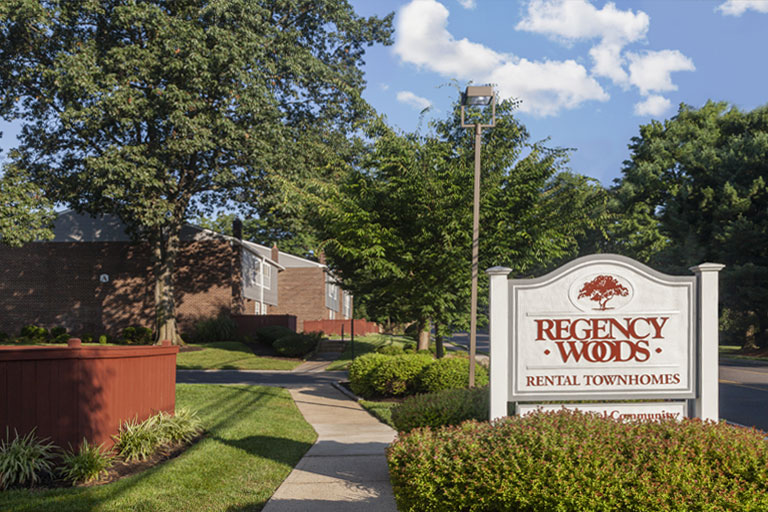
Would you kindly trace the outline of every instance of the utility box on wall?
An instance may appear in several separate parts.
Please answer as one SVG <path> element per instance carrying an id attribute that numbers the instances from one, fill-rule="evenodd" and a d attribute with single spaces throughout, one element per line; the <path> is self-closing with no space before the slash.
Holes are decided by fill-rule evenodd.
<path id="1" fill-rule="evenodd" d="M 70 340 L 70 347 L 0 347 L 0 391 L 0 432 L 8 428 L 12 436 L 15 429 L 21 436 L 35 428 L 38 437 L 50 437 L 55 444 L 63 448 L 77 447 L 84 437 L 90 442 L 110 447 L 115 443 L 111 436 L 118 432 L 121 423 L 136 418 L 140 421 L 161 411 L 173 413 L 175 409 L 176 356 L 179 350 L 177 346 L 82 347 L 78 340 Z"/>

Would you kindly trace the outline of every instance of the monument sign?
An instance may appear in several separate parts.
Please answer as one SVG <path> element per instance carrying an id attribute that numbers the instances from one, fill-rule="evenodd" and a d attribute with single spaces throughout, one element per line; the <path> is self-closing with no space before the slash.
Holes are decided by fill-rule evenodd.
<path id="1" fill-rule="evenodd" d="M 691 410 L 700 417 L 717 420 L 717 273 L 723 265 L 704 264 L 692 269 L 695 276 L 667 276 L 627 257 L 607 254 L 579 258 L 540 278 L 507 280 L 509 269 L 496 267 L 487 271 L 491 276 L 490 308 L 491 324 L 491 420 L 506 415 L 509 401 L 519 404 L 516 413 L 523 414 L 544 406 L 521 404 L 526 402 L 608 400 L 612 403 L 565 405 L 623 419 L 642 418 L 683 417 Z M 614 400 L 665 400 L 650 403 L 616 404 Z M 704 380 L 714 379 L 714 386 Z"/>

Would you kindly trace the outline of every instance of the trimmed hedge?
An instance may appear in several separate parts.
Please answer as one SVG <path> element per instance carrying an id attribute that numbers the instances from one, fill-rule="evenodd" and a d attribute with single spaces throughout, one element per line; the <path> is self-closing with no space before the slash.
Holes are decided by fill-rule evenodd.
<path id="1" fill-rule="evenodd" d="M 403 402 L 392 410 L 391 415 L 392 422 L 399 432 L 407 432 L 419 427 L 431 427 L 435 428 L 448 425 L 456 425 L 468 419 L 487 420 L 489 416 L 489 392 L 488 387 L 483 388 L 463 389 L 453 389 L 445 390 L 434 393 L 420 394 L 406 398 Z M 428 368 L 434 368 L 434 364 Z"/>
<path id="2" fill-rule="evenodd" d="M 275 341 L 283 337 L 296 334 L 294 331 L 289 328 L 281 326 L 266 326 L 257 329 L 253 332 L 257 340 L 258 341 L 269 345 L 273 345 Z"/>
<path id="3" fill-rule="evenodd" d="M 463 357 L 445 357 L 435 361 L 423 370 L 418 379 L 418 387 L 420 391 L 427 393 L 437 392 L 444 390 L 466 388 L 469 384 L 469 358 Z M 477 364 L 475 366 L 475 386 L 480 387 L 488 386 L 489 381 L 488 372 L 484 366 Z"/>
<path id="4" fill-rule="evenodd" d="M 293 333 L 279 338 L 273 343 L 273 347 L 278 354 L 285 357 L 302 357 L 311 352 L 314 351 L 322 335 L 318 333 L 302 334 Z"/>
<path id="5" fill-rule="evenodd" d="M 635 423 L 623 423 L 593 414 L 563 410 L 511 418 L 495 423 L 469 421 L 457 426 L 438 429 L 417 429 L 400 437 L 387 451 L 391 479 L 399 510 L 418 512 L 454 510 L 488 511 L 545 510 L 599 510 L 656 511 L 685 510 L 768 511 L 768 445 L 762 432 L 694 420 Z"/>
<path id="6" fill-rule="evenodd" d="M 432 356 L 428 354 L 404 354 L 406 355 L 386 356 L 387 360 L 376 368 L 370 377 L 374 391 L 377 395 L 396 397 L 414 393 L 417 389 L 418 377 L 423 369 L 434 362 Z"/>
<path id="7" fill-rule="evenodd" d="M 369 353 L 353 359 L 348 368 L 348 373 L 350 381 L 350 388 L 355 394 L 365 398 L 371 397 L 375 395 L 375 391 L 372 379 L 373 375 L 381 365 L 391 357 L 383 354 L 373 353 Z"/>

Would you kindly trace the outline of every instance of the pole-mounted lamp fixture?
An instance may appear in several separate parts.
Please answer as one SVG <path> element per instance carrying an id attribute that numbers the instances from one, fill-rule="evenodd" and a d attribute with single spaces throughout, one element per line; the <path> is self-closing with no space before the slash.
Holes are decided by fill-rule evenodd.
<path id="1" fill-rule="evenodd" d="M 466 128 L 474 127 L 475 131 L 474 187 L 473 221 L 472 256 L 471 311 L 470 328 L 470 345 L 469 388 L 475 387 L 475 379 L 477 324 L 477 310 L 479 251 L 479 216 L 480 194 L 481 134 L 483 128 L 491 128 L 495 126 L 495 109 L 496 99 L 494 90 L 492 86 L 467 86 L 466 91 L 461 96 L 461 127 Z M 472 123 L 465 124 L 465 109 L 467 107 L 491 107 L 491 124 Z"/>

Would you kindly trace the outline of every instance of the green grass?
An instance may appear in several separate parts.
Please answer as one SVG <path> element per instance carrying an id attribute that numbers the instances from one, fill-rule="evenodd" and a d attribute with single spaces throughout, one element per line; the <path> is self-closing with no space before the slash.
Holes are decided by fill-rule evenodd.
<path id="1" fill-rule="evenodd" d="M 198 512 L 213 511 L 259 511 L 303 455 L 313 444 L 317 433 L 306 423 L 286 390 L 272 387 L 227 385 L 178 384 L 177 389 L 177 407 L 185 407 L 197 410 L 208 432 L 206 437 L 178 457 L 139 474 L 102 486 L 35 491 L 21 490 L 0 492 L 0 509 L 13 511 L 58 512 L 146 511 L 156 512 L 186 510 Z"/>
<path id="2" fill-rule="evenodd" d="M 726 357 L 736 359 L 742 359 L 760 361 L 768 361 L 768 357 L 764 356 L 754 355 L 748 355 L 740 354 L 742 347 L 733 345 L 719 345 L 719 354 Z"/>
<path id="3" fill-rule="evenodd" d="M 184 352 L 179 352 L 177 359 L 177 369 L 229 369 L 252 370 L 291 370 L 298 366 L 303 361 L 256 356 L 246 344 L 232 341 L 223 341 L 206 344 L 188 344 L 193 347 L 204 347 L 202 351 Z"/>
<path id="4" fill-rule="evenodd" d="M 395 336 L 379 334 L 374 334 L 363 336 L 356 336 L 354 343 L 354 357 L 358 357 L 367 353 L 374 352 L 380 347 L 388 345 L 397 345 L 402 346 L 407 343 L 411 344 L 415 343 L 411 338 L 400 336 Z M 347 343 L 344 351 L 336 361 L 329 365 L 328 370 L 342 370 L 346 369 L 353 359 L 352 350 L 353 348 L 351 343 Z"/>
<path id="5" fill-rule="evenodd" d="M 384 423 L 395 429 L 397 429 L 392 421 L 392 409 L 400 404 L 396 402 L 386 402 L 374 401 L 360 400 L 359 404 L 375 417 Z"/>

